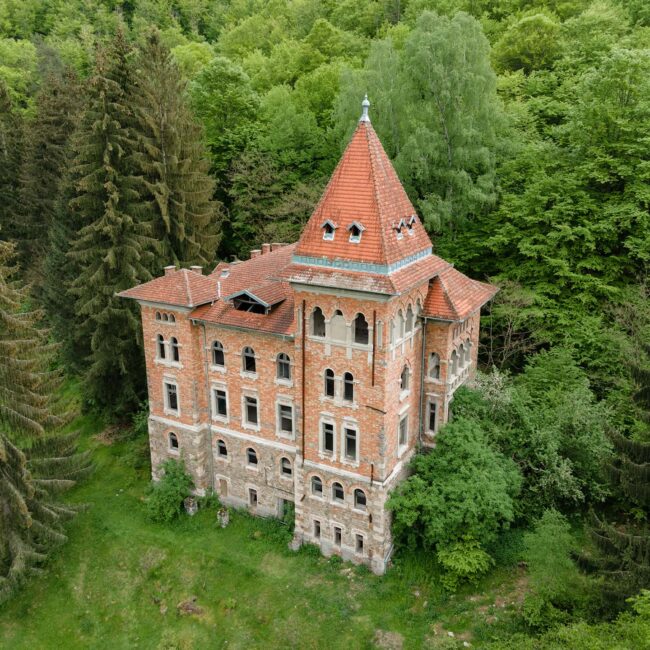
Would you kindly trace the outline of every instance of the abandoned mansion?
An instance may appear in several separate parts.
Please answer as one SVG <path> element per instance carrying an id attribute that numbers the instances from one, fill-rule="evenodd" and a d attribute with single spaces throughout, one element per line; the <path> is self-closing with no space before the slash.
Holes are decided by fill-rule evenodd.
<path id="1" fill-rule="evenodd" d="M 264 244 L 245 261 L 222 262 L 206 276 L 200 267 L 166 268 L 163 276 L 119 294 L 140 302 L 150 403 L 149 434 L 154 479 L 167 458 L 183 458 L 199 493 L 214 489 L 223 503 L 266 516 L 280 515 L 289 502 L 295 505 L 294 548 L 305 542 L 319 545 L 323 552 L 366 564 L 382 574 L 391 555 L 390 517 L 384 506 L 392 489 L 405 477 L 409 460 L 419 448 L 433 445 L 438 428 L 446 422 L 455 390 L 473 374 L 476 364 L 481 307 L 494 296 L 496 288 L 466 277 L 432 252 L 432 244 L 368 119 L 368 102 L 364 101 L 363 114 L 354 134 L 298 241 L 292 244 Z"/>

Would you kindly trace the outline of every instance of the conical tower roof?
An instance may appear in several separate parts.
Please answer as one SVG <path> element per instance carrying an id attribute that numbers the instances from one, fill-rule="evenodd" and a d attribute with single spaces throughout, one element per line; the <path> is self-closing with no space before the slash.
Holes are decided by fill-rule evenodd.
<path id="1" fill-rule="evenodd" d="M 293 262 L 383 273 L 390 273 L 407 263 L 431 252 L 432 244 L 367 116 L 367 105 L 364 105 L 364 114 L 297 244 Z"/>

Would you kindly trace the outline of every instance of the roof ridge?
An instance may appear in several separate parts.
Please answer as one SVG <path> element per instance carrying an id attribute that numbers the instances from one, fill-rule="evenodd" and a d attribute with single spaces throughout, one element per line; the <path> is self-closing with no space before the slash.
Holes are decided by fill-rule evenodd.
<path id="1" fill-rule="evenodd" d="M 378 224 L 377 224 L 380 229 L 379 238 L 382 258 L 387 261 L 388 257 L 386 249 L 386 245 L 383 230 L 383 223 L 379 201 L 377 182 L 377 173 L 375 168 L 376 162 L 371 145 L 370 131 L 375 132 L 369 121 L 367 122 L 360 122 L 360 129 L 362 124 L 366 126 L 366 139 L 369 151 L 369 155 L 371 168 L 371 178 L 373 185 L 373 198 L 376 208 Z"/>
<path id="2" fill-rule="evenodd" d="M 181 272 L 185 272 L 183 274 L 189 306 L 191 307 L 195 306 L 193 304 L 191 288 L 190 283 L 188 277 L 188 273 L 187 269 L 180 269 Z"/>
<path id="3" fill-rule="evenodd" d="M 437 277 L 440 281 L 443 291 L 443 296 L 448 306 L 456 318 L 460 318 L 459 314 L 454 304 L 449 295 L 449 290 L 445 282 L 441 272 Z M 454 266 L 450 264 L 451 265 L 443 270 L 445 271 L 454 270 Z"/>

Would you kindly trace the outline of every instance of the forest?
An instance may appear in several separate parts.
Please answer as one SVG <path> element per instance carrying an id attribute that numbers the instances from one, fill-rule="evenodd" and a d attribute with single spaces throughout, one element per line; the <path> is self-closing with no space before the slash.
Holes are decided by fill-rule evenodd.
<path id="1" fill-rule="evenodd" d="M 454 420 L 443 429 L 434 452 L 416 456 L 410 476 L 389 499 L 398 551 L 394 574 L 381 583 L 361 574 L 355 578 L 369 598 L 362 611 L 376 626 L 415 591 L 427 590 L 429 605 L 393 617 L 403 640 L 375 634 L 328 638 L 331 647 L 512 648 L 650 648 L 650 3 L 639 0 L 0 0 L 0 646 L 48 648 L 47 638 L 27 635 L 40 596 L 39 617 L 61 615 L 54 585 L 83 555 L 83 535 L 101 535 L 101 549 L 114 542 L 101 523 L 117 516 L 102 495 L 102 470 L 112 493 L 120 476 L 143 523 L 137 531 L 123 518 L 124 530 L 171 548 L 173 536 L 188 537 L 188 524 L 148 524 L 142 504 L 150 475 L 146 463 L 146 381 L 138 307 L 115 294 L 162 274 L 167 264 L 213 268 L 219 260 L 245 259 L 262 241 L 296 241 L 357 123 L 364 93 L 370 97 L 372 123 L 433 241 L 434 251 L 468 276 L 496 284 L 501 290 L 483 312 L 478 379 L 455 397 Z M 224 642 L 235 647 L 324 646 L 323 629 L 363 618 L 338 609 L 320 623 L 304 610 L 310 636 L 295 640 L 264 617 L 247 621 L 235 591 L 216 614 L 220 627 L 260 628 Z M 475 628 L 472 637 L 431 632 L 440 617 L 472 604 L 471 593 L 497 591 L 515 576 L 525 585 L 511 612 Z M 206 644 L 176 621 L 169 629 L 132 630 L 113 647 L 191 648 Z M 68 647 L 91 647 L 92 634 L 110 634 L 118 613 L 72 618 Z M 288 577 L 296 571 L 273 543 L 282 532 L 260 523 Z M 306 575 L 323 567 L 306 553 L 297 559 Z M 103 431 L 117 431 L 110 452 L 94 440 Z M 254 537 L 256 524 L 242 517 L 235 524 Z M 152 570 L 155 584 L 162 582 L 162 559 Z M 478 610 L 462 610 L 464 617 L 476 624 Z M 386 594 L 386 604 L 374 602 L 373 590 Z"/>

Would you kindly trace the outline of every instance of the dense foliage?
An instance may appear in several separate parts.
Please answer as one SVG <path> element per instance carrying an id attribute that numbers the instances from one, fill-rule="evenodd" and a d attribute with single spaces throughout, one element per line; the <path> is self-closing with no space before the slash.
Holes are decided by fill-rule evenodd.
<path id="1" fill-rule="evenodd" d="M 87 406 L 126 421 L 146 396 L 137 309 L 114 294 L 159 273 L 169 263 L 212 265 L 218 259 L 244 255 L 260 242 L 295 240 L 354 126 L 364 91 L 370 93 L 372 122 L 433 239 L 436 252 L 473 277 L 496 281 L 502 289 L 484 317 L 481 359 L 487 371 L 472 390 L 459 390 L 453 403 L 456 420 L 441 432 L 436 450 L 415 460 L 413 476 L 391 497 L 397 542 L 433 551 L 450 588 L 489 569 L 494 562 L 488 553 L 507 526 L 533 527 L 526 544 L 533 587 L 526 609 L 529 624 L 538 628 L 585 615 L 600 592 L 612 612 L 647 584 L 647 446 L 650 440 L 642 411 L 631 407 L 633 396 L 646 395 L 650 320 L 647 279 L 650 256 L 650 13 L 642 0 L 277 0 L 8 0 L 0 5 L 0 237 L 16 243 L 21 279 L 32 282 L 32 291 L 11 299 L 13 312 L 29 314 L 31 301 L 43 309 L 67 371 L 82 375 Z M 548 633 L 540 643 L 579 647 L 623 629 L 630 639 L 647 629 L 647 597 L 640 596 L 632 613 L 600 628 L 578 623 Z M 576 548 L 591 576 L 577 592 L 543 580 L 550 572 L 567 577 L 577 570 L 568 555 Z M 27 481 L 28 450 L 14 439 L 2 458 L 12 456 L 13 482 Z M 18 332 L 8 329 L 3 341 L 35 363 L 46 363 Z M 562 517 L 583 520 L 589 511 L 594 549 Z M 31 389 L 37 424 L 50 410 Z M 0 371 L 0 390 L 19 390 Z M 589 612 L 596 617 L 609 608 L 601 603 Z M 634 573 L 636 580 L 609 580 Z M 553 536 L 559 543 L 541 553 Z"/>

